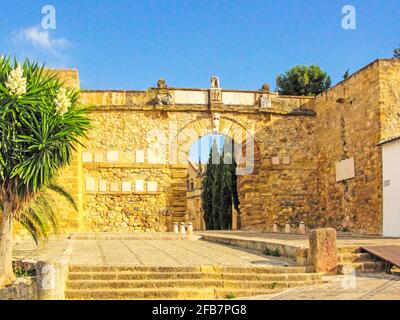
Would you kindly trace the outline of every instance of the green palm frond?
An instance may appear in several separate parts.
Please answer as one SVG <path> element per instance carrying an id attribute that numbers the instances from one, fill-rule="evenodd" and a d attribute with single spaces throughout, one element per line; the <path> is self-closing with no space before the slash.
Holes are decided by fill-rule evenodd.
<path id="1" fill-rule="evenodd" d="M 20 211 L 18 215 L 16 215 L 16 219 L 29 233 L 33 238 L 36 243 L 47 241 L 49 234 L 54 233 L 58 233 L 59 229 L 59 221 L 58 214 L 56 209 L 60 204 L 51 192 L 53 192 L 65 199 L 75 210 L 78 210 L 77 204 L 71 195 L 61 186 L 54 183 L 52 183 L 48 186 L 48 190 L 43 190 L 36 195 L 36 196 L 26 209 Z"/>

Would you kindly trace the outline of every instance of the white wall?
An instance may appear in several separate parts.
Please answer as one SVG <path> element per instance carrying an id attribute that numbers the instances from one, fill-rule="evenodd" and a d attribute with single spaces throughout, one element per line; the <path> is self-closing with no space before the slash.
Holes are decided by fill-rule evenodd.
<path id="1" fill-rule="evenodd" d="M 383 145 L 383 236 L 400 236 L 400 139 Z"/>

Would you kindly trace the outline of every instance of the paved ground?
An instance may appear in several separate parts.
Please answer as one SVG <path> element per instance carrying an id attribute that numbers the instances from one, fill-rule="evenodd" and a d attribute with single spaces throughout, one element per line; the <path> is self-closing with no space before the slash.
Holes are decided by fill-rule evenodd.
<path id="1" fill-rule="evenodd" d="M 272 295 L 253 297 L 248 299 L 263 300 L 400 300 L 400 276 L 381 274 L 365 274 L 354 277 L 336 276 L 324 277 L 330 282 L 325 284 L 290 289 L 284 292 Z"/>
<path id="2" fill-rule="evenodd" d="M 259 265 L 280 265 L 291 264 L 289 260 L 281 258 L 268 257 L 260 253 L 239 248 L 203 241 L 167 240 L 133 240 L 129 239 L 115 240 L 71 240 L 59 237 L 51 239 L 47 245 L 37 248 L 32 241 L 28 240 L 17 242 L 14 247 L 14 258 L 28 258 L 52 260 L 57 260 L 65 256 L 65 250 L 69 251 L 70 264 L 101 265 L 138 265 L 161 266 L 187 266 L 210 265 L 250 266 Z"/>
<path id="3" fill-rule="evenodd" d="M 277 243 L 300 247 L 308 247 L 308 235 L 302 235 L 278 233 L 250 232 L 248 231 L 203 231 L 195 233 L 200 235 L 204 234 L 219 235 L 247 240 L 257 240 L 266 241 L 272 243 Z M 339 247 L 347 246 L 370 245 L 382 245 L 387 244 L 400 245 L 400 238 L 393 238 L 377 236 L 363 236 L 338 234 L 337 245 Z"/>

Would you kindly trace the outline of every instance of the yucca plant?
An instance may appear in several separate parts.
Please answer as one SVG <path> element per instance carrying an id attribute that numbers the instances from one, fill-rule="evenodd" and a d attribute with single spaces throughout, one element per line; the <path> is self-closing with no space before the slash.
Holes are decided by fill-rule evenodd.
<path id="1" fill-rule="evenodd" d="M 0 232 L 0 288 L 12 283 L 15 278 L 12 267 L 12 222 L 19 212 L 26 212 L 31 201 L 51 183 L 59 170 L 70 162 L 74 148 L 90 126 L 87 108 L 79 107 L 78 102 L 79 93 L 71 89 L 67 89 L 57 77 L 42 67 L 26 59 L 21 66 L 15 59 L 4 57 L 0 59 L 0 200 L 2 212 Z"/>

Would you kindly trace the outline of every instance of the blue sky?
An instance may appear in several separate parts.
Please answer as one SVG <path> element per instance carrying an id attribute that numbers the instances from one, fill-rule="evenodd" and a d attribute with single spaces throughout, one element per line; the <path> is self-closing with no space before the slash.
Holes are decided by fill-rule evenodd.
<path id="1" fill-rule="evenodd" d="M 275 88 L 275 76 L 298 64 L 318 64 L 331 75 L 334 84 L 339 81 L 348 67 L 352 73 L 377 58 L 391 57 L 394 48 L 400 45 L 400 0 L 303 0 L 205 0 L 191 1 L 187 0 L 105 1 L 98 0 L 68 1 L 2 0 L 0 24 L 0 54 L 16 54 L 19 59 L 28 56 L 46 63 L 52 67 L 73 67 L 79 69 L 82 87 L 89 89 L 145 89 L 155 84 L 163 76 L 171 87 L 208 87 L 210 75 L 219 75 L 222 88 L 257 89 L 266 82 Z M 45 30 L 41 29 L 42 7 L 49 4 L 56 8 L 56 30 Z M 341 26 L 343 15 L 341 11 L 345 4 L 352 4 L 356 10 L 356 30 L 344 30 Z"/>
<path id="2" fill-rule="evenodd" d="M 275 87 L 275 76 L 296 64 L 318 64 L 332 76 L 333 82 L 339 81 L 346 68 L 355 71 L 378 57 L 390 57 L 394 48 L 400 44 L 400 0 L 349 0 L 345 1 L 323 0 L 278 0 L 246 1 L 204 0 L 192 1 L 176 0 L 128 1 L 72 0 L 66 1 L 2 0 L 0 24 L 0 50 L 2 54 L 14 53 L 21 57 L 28 55 L 56 67 L 75 67 L 79 69 L 82 87 L 92 89 L 144 89 L 155 84 L 160 77 L 165 77 L 169 86 L 184 87 L 209 87 L 209 77 L 214 74 L 220 77 L 222 88 L 258 89 L 265 81 Z M 56 29 L 48 31 L 40 29 L 42 16 L 41 9 L 46 3 L 56 7 Z M 342 8 L 346 3 L 356 7 L 357 19 L 356 30 L 345 30 L 341 28 Z"/>

